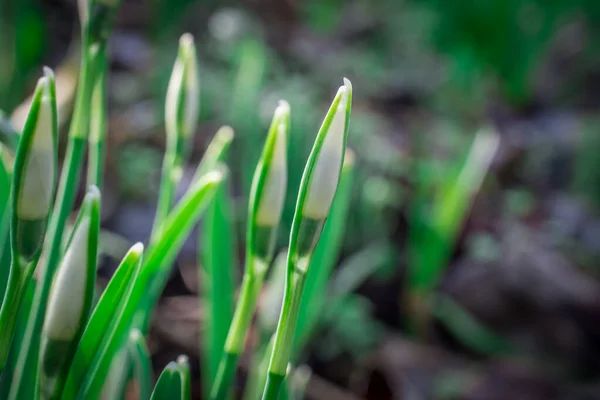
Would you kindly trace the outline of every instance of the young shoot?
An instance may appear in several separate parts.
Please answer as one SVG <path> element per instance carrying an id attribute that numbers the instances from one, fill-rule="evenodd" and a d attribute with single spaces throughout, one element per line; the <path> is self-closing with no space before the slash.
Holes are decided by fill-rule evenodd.
<path id="1" fill-rule="evenodd" d="M 12 261 L 10 268 L 8 285 L 0 313 L 0 372 L 2 369 L 13 334 L 17 316 L 15 310 L 19 309 L 23 293 L 30 280 L 41 252 L 47 228 L 49 214 L 52 206 L 56 182 L 57 158 L 57 113 L 54 75 L 50 69 L 44 68 L 44 77 L 39 79 L 17 151 L 13 172 L 12 215 L 10 230 Z"/>
<path id="2" fill-rule="evenodd" d="M 344 79 L 344 85 L 340 87 L 320 129 L 304 170 L 301 182 L 291 231 L 287 263 L 287 271 L 285 292 L 268 371 L 267 380 L 263 394 L 263 400 L 277 400 L 280 387 L 285 378 L 291 354 L 294 334 L 305 282 L 312 255 L 318 242 L 333 201 L 339 182 L 345 153 L 352 98 L 352 87 L 349 80 Z"/>
<path id="3" fill-rule="evenodd" d="M 165 110 L 166 142 L 166 152 L 163 160 L 162 173 L 158 204 L 152 234 L 152 242 L 154 243 L 160 235 L 160 231 L 165 220 L 172 209 L 175 191 L 182 177 L 184 164 L 187 160 L 191 145 L 191 141 L 196 128 L 198 118 L 199 96 L 197 61 L 193 37 L 189 34 L 185 34 L 180 38 L 178 52 L 167 90 Z"/>
<path id="4" fill-rule="evenodd" d="M 287 102 L 280 101 L 273 118 L 262 154 L 255 172 L 250 195 L 246 257 L 245 269 L 238 300 L 215 381 L 209 397 L 214 400 L 225 398 L 235 371 L 238 357 L 243 350 L 246 336 L 262 286 L 266 270 L 272 259 L 287 186 L 287 145 L 289 128 L 290 108 Z"/>

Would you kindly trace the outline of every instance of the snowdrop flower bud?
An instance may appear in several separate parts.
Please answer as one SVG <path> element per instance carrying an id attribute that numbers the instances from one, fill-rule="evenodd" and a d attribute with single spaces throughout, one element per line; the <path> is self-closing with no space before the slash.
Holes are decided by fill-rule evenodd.
<path id="1" fill-rule="evenodd" d="M 340 87 L 320 129 L 303 174 L 296 210 L 296 214 L 292 231 L 290 247 L 294 249 L 292 257 L 296 262 L 291 263 L 298 272 L 306 273 L 314 250 L 318 242 L 335 196 L 340 178 L 346 150 L 346 142 L 352 99 L 352 87 L 349 80 L 344 79 L 344 85 Z"/>
<path id="2" fill-rule="evenodd" d="M 285 197 L 287 182 L 287 133 L 288 129 L 290 108 L 287 102 L 281 101 L 275 112 L 273 122 L 275 126 L 271 133 L 271 143 L 267 143 L 268 149 L 265 149 L 264 158 L 261 167 L 265 168 L 264 181 L 260 195 L 256 217 L 256 222 L 258 225 L 276 227 L 279 223 Z"/>
<path id="3" fill-rule="evenodd" d="M 92 186 L 87 194 L 65 254 L 60 264 L 50 291 L 47 310 L 42 332 L 41 367 L 41 390 L 46 398 L 53 398 L 54 394 L 62 389 L 56 386 L 56 382 L 64 382 L 70 365 L 90 310 L 93 297 L 96 271 L 99 225 L 100 195 L 98 189 Z"/>
<path id="4" fill-rule="evenodd" d="M 46 229 L 47 221 L 53 201 L 55 187 L 57 163 L 57 118 L 54 76 L 51 70 L 46 67 L 45 74 L 38 82 L 16 155 L 13 186 L 16 190 L 14 194 L 13 202 L 16 218 L 13 222 L 13 235 L 17 251 L 25 260 L 30 261 L 38 254 L 41 249 Z"/>
<path id="5" fill-rule="evenodd" d="M 177 156 L 182 156 L 190 138 L 194 132 L 196 128 L 198 118 L 199 98 L 199 91 L 197 65 L 196 54 L 193 37 L 189 34 L 185 34 L 180 38 L 178 53 L 171 76 L 167 92 L 165 114 L 168 146 L 174 149 Z"/>
<path id="6" fill-rule="evenodd" d="M 251 249 L 258 258 L 268 264 L 272 256 L 277 230 L 280 222 L 287 186 L 287 139 L 289 128 L 290 108 L 288 103 L 282 100 L 276 108 L 263 151 L 261 158 L 255 172 L 251 191 L 249 228 L 250 236 L 249 241 Z"/>
<path id="7" fill-rule="evenodd" d="M 318 135 L 317 142 L 313 151 L 317 151 L 316 162 L 310 175 L 306 198 L 302 212 L 303 216 L 316 220 L 322 220 L 327 218 L 337 187 L 341 172 L 345 150 L 352 97 L 352 86 L 349 80 L 344 77 L 344 85 L 340 87 Z"/>

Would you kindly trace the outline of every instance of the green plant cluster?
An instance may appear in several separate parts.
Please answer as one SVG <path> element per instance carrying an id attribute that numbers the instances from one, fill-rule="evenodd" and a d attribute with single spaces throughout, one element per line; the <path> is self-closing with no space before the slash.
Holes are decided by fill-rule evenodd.
<path id="1" fill-rule="evenodd" d="M 234 313 L 230 311 L 234 303 L 233 246 L 227 189 L 228 170 L 223 162 L 234 136 L 231 128 L 224 127 L 218 131 L 197 168 L 193 181 L 182 199 L 176 202 L 173 194 L 180 181 L 198 119 L 199 82 L 193 37 L 183 34 L 167 91 L 165 111 L 167 147 L 163 162 L 159 203 L 148 248 L 138 242 L 130 248 L 99 298 L 94 295 L 97 265 L 100 251 L 100 219 L 104 150 L 107 127 L 107 41 L 113 20 L 119 6 L 119 0 L 95 0 L 79 3 L 83 43 L 79 82 L 61 174 L 58 179 L 58 116 L 54 73 L 47 67 L 37 84 L 13 162 L 5 159 L 3 146 L 0 177 L 2 209 L 0 239 L 11 237 L 7 261 L 0 266 L 9 271 L 0 310 L 0 399 L 121 399 L 132 376 L 141 399 L 190 399 L 191 391 L 189 360 L 185 355 L 167 365 L 153 387 L 150 357 L 144 338 L 148 331 L 153 310 L 167 282 L 176 254 L 202 214 L 204 236 L 202 257 L 206 283 L 205 299 L 211 317 L 207 328 L 204 366 L 211 399 L 227 399 L 239 355 L 244 351 L 246 338 L 268 269 L 272 263 L 287 189 L 287 159 L 291 112 L 289 104 L 282 100 L 276 109 L 250 189 L 244 275 Z M 352 84 L 345 78 L 320 128 L 302 174 L 285 262 L 280 262 L 286 273 L 270 288 L 282 288 L 271 302 L 280 304 L 280 312 L 263 331 L 268 338 L 250 395 L 275 400 L 286 381 L 298 350 L 314 325 L 315 311 L 322 306 L 324 289 L 336 260 L 347 212 L 354 158 L 346 147 L 352 100 Z M 68 228 L 86 152 L 87 156 L 86 194 L 70 232 Z"/>

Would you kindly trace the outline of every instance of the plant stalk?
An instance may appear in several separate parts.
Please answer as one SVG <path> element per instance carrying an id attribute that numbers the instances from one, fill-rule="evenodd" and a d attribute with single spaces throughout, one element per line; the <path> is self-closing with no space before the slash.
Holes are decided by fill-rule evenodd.
<path id="1" fill-rule="evenodd" d="M 225 400 L 237 366 L 237 361 L 243 350 L 247 332 L 249 328 L 263 283 L 264 279 L 264 272 L 258 273 L 254 273 L 254 263 L 262 263 L 254 257 L 248 256 L 250 265 L 246 266 L 238 300 L 231 325 L 228 334 L 223 354 L 219 364 L 217 375 L 212 387 L 210 395 L 210 400 Z M 261 268 L 262 272 L 266 268 Z"/>

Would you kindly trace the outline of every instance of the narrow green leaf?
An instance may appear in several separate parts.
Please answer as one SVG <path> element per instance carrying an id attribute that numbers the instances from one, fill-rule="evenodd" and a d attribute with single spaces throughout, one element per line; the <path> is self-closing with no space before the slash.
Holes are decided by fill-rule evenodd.
<path id="1" fill-rule="evenodd" d="M 435 305 L 433 310 L 434 316 L 442 322 L 459 341 L 477 353 L 488 356 L 506 356 L 514 351 L 512 344 L 503 337 L 494 332 L 480 323 L 471 315 L 452 299 L 447 296 L 441 295 L 436 298 Z"/>
<path id="2" fill-rule="evenodd" d="M 446 189 L 440 192 L 433 205 L 431 213 L 418 215 L 419 225 L 414 225 L 409 252 L 410 259 L 409 290 L 427 293 L 438 283 L 444 267 L 452 249 L 457 235 L 465 220 L 473 198 L 479 189 L 495 155 L 499 144 L 499 138 L 497 133 L 488 129 L 482 129 L 476 135 L 466 160 L 459 174 L 451 181 L 447 183 Z"/>
<path id="3" fill-rule="evenodd" d="M 101 344 L 105 333 L 118 313 L 118 309 L 125 306 L 123 302 L 138 272 L 144 247 L 141 243 L 137 243 L 127 253 L 111 279 L 94 310 L 83 334 L 73 360 L 63 391 L 62 399 L 72 399 L 76 395 L 97 351 Z"/>
<path id="4" fill-rule="evenodd" d="M 0 307 L 2 304 L 4 297 L 6 286 L 8 282 L 8 277 L 10 262 L 9 231 L 11 210 L 10 201 L 10 192 L 11 176 L 9 166 L 5 161 L 8 157 L 8 149 L 0 142 Z"/>
<path id="5" fill-rule="evenodd" d="M 151 312 L 159 297 L 169 277 L 170 269 L 176 255 L 193 226 L 220 185 L 225 175 L 225 170 L 219 169 L 206 175 L 188 192 L 165 222 L 163 233 L 155 246 L 151 248 L 131 286 L 122 300 L 122 304 L 105 334 L 102 340 L 102 344 L 93 357 L 93 362 L 86 371 L 86 376 L 79 391 L 79 399 L 89 399 L 99 391 L 110 367 L 110 363 L 114 355 L 125 342 L 127 334 L 132 327 L 134 316 L 139 315 L 144 322 L 148 321 Z M 65 400 L 73 398 L 62 396 Z"/>
<path id="6" fill-rule="evenodd" d="M 192 182 L 195 183 L 199 181 L 202 176 L 216 168 L 218 164 L 224 161 L 224 159 L 228 153 L 229 148 L 234 138 L 234 132 L 232 128 L 228 126 L 222 126 L 216 133 L 206 150 L 195 172 Z"/>
<path id="7" fill-rule="evenodd" d="M 201 224 L 201 236 L 200 240 L 201 256 L 200 263 L 204 271 L 202 282 L 204 288 L 202 298 L 205 320 L 202 348 L 205 360 L 203 365 L 204 375 L 204 382 L 213 382 L 216 376 L 228 331 L 233 316 L 234 304 L 234 292 L 236 284 L 235 273 L 237 266 L 235 228 L 233 214 L 233 206 L 227 192 L 227 182 L 223 182 L 213 198 L 208 208 Z M 209 390 L 210 385 L 206 383 L 205 387 Z"/>
<path id="8" fill-rule="evenodd" d="M 181 391 L 183 400 L 191 400 L 191 380 L 189 358 L 185 355 L 180 355 L 177 360 L 178 368 L 179 366 L 179 371 L 181 378 Z"/>
<path id="9" fill-rule="evenodd" d="M 135 329 L 131 331 L 129 338 L 129 349 L 131 358 L 133 362 L 134 372 L 134 378 L 137 383 L 137 387 L 139 391 L 139 400 L 149 400 L 151 393 L 153 375 L 151 361 L 149 351 L 147 347 L 146 342 L 141 331 Z"/>
<path id="10" fill-rule="evenodd" d="M 159 377 L 152 394 L 151 400 L 184 400 L 182 389 L 182 377 L 179 365 L 175 362 L 170 362 L 165 368 Z"/>
<path id="11" fill-rule="evenodd" d="M 99 400 L 121 400 L 125 398 L 125 392 L 128 381 L 131 364 L 130 354 L 126 346 L 123 346 L 113 357 L 109 371 L 109 372 L 100 391 Z"/>

